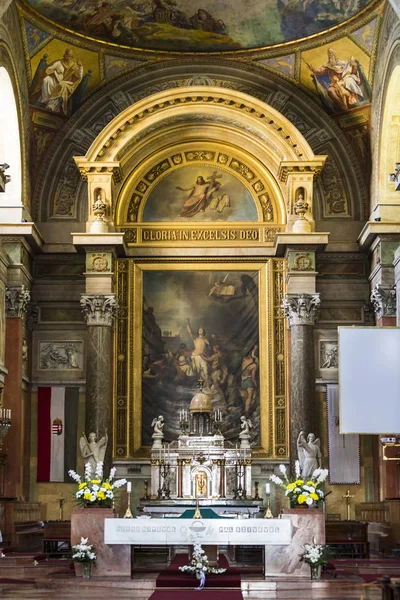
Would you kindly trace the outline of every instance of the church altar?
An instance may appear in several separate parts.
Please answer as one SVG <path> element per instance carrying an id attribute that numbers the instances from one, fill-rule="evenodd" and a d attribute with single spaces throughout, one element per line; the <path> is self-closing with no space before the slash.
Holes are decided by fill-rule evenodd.
<path id="1" fill-rule="evenodd" d="M 134 519 L 104 518 L 104 546 L 124 548 L 126 553 L 130 546 L 137 545 L 191 545 L 196 542 L 205 545 L 249 545 L 264 546 L 265 565 L 264 572 L 265 579 L 274 578 L 295 578 L 309 579 L 310 575 L 309 565 L 299 560 L 304 544 L 311 543 L 314 537 L 321 544 L 325 543 L 325 519 L 322 509 L 286 509 L 279 519 L 229 519 L 225 518 L 207 519 L 185 519 L 179 518 L 157 519 Z"/>
<path id="2" fill-rule="evenodd" d="M 151 538 L 151 545 L 192 545 L 196 544 L 219 545 L 223 544 L 238 545 L 287 545 L 291 543 L 292 536 L 290 520 L 280 519 L 229 519 L 225 518 L 207 519 L 185 519 L 179 518 L 157 519 L 112 519 L 106 518 L 104 526 L 104 544 L 128 544 L 143 545 L 148 544 Z"/>

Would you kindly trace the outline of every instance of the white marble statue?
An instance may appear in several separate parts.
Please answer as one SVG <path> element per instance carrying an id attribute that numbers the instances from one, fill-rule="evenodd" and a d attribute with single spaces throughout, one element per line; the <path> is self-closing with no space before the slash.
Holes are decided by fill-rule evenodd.
<path id="1" fill-rule="evenodd" d="M 152 437 L 154 441 L 153 444 L 153 449 L 162 449 L 162 442 L 164 435 L 163 431 L 164 427 L 164 418 L 161 414 L 158 417 L 154 418 L 151 425 L 153 428 L 153 432 Z"/>
<path id="2" fill-rule="evenodd" d="M 303 430 L 301 431 L 298 437 L 297 443 L 298 455 L 301 471 L 302 478 L 305 479 L 310 478 L 315 470 L 321 467 L 321 458 L 320 441 L 318 437 L 316 440 L 314 433 L 309 433 L 306 441 Z"/>
<path id="3" fill-rule="evenodd" d="M 100 440 L 97 440 L 97 435 L 93 432 L 89 433 L 88 439 L 84 433 L 80 440 L 80 444 L 81 454 L 85 462 L 85 466 L 88 462 L 90 464 L 92 469 L 92 473 L 96 472 L 97 463 L 101 462 L 104 463 L 104 459 L 107 447 L 108 441 L 107 430 L 105 434 Z"/>
<path id="4" fill-rule="evenodd" d="M 250 431 L 253 427 L 251 420 L 247 418 L 247 417 L 243 415 L 240 419 L 241 423 L 240 422 L 241 431 L 239 435 L 240 443 L 240 447 L 243 448 L 250 448 Z"/>

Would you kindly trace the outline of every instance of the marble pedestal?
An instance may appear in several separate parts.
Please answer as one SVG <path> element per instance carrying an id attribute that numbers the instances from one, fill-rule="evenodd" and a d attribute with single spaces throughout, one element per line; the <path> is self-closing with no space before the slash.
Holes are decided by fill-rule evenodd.
<path id="1" fill-rule="evenodd" d="M 265 546 L 265 578 L 276 577 L 288 577 L 305 578 L 310 579 L 310 566 L 306 563 L 300 562 L 299 558 L 304 551 L 303 544 L 312 543 L 314 536 L 317 544 L 325 544 L 325 518 L 322 509 L 310 508 L 298 508 L 294 509 L 285 509 L 282 514 L 282 519 L 290 519 L 292 523 L 292 540 L 289 546 L 277 545 Z"/>
<path id="2" fill-rule="evenodd" d="M 96 563 L 92 570 L 92 577 L 131 577 L 131 547 L 128 545 L 106 545 L 104 542 L 104 518 L 114 518 L 113 508 L 77 508 L 73 510 L 71 517 L 71 546 L 79 544 L 82 537 L 88 538 L 88 542 L 94 546 L 97 557 Z M 75 562 L 75 569 L 77 577 L 83 577 L 83 567 Z"/>

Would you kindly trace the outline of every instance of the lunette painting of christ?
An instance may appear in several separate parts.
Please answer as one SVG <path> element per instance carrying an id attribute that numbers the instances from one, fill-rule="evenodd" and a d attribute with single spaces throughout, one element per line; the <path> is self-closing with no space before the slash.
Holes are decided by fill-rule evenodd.
<path id="1" fill-rule="evenodd" d="M 203 391 L 210 396 L 213 409 L 220 409 L 223 415 L 223 433 L 226 438 L 235 441 L 240 431 L 240 418 L 243 414 L 250 418 L 254 426 L 251 431 L 253 444 L 258 445 L 260 441 L 259 344 L 259 275 L 257 271 L 185 271 L 143 271 L 142 379 L 142 445 L 152 445 L 152 419 L 160 413 L 165 417 L 165 441 L 173 441 L 179 434 L 179 410 L 189 409 L 190 401 L 198 389 L 199 378 L 204 381 Z"/>
<path id="2" fill-rule="evenodd" d="M 186 165 L 166 175 L 154 188 L 149 195 L 144 208 L 142 221 L 147 222 L 197 222 L 258 221 L 257 209 L 252 195 L 244 184 L 234 174 L 219 168 L 207 165 Z"/>

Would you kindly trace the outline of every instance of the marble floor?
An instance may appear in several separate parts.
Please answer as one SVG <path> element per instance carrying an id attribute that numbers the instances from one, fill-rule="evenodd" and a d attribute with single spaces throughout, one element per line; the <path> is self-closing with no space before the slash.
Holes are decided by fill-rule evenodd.
<path id="1" fill-rule="evenodd" d="M 65 580 L 60 579 L 56 581 L 38 581 L 34 584 L 4 584 L 0 583 L 0 598 L 4 599 L 37 600 L 41 599 L 64 600 L 99 596 L 106 600 L 113 597 L 123 600 L 128 598 L 132 600 L 148 600 L 152 593 L 155 585 L 155 577 L 147 576 L 140 579 L 114 582 L 92 579 L 87 583 L 83 581 Z M 297 600 L 301 598 L 309 600 L 379 600 L 383 597 L 380 588 L 371 584 L 364 584 L 360 581 L 346 581 L 300 582 L 292 581 L 282 582 L 258 580 L 242 580 L 242 591 L 244 600 L 265 600 L 269 599 L 286 600 Z M 216 600 L 218 596 L 216 591 Z"/>

